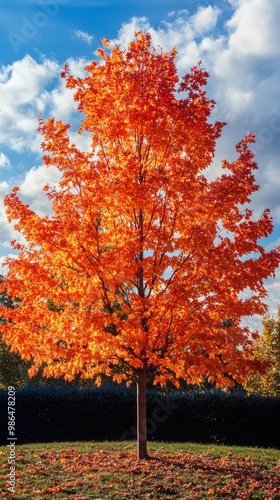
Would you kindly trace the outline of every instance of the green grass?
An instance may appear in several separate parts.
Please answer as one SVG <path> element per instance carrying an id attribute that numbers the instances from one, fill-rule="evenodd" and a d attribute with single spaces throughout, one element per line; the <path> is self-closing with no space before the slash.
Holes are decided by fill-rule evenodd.
<path id="1" fill-rule="evenodd" d="M 189 443 L 148 443 L 150 459 L 145 461 L 136 461 L 136 442 L 104 442 L 40 443 L 16 446 L 16 492 L 11 496 L 8 491 L 9 471 L 8 462 L 9 449 L 5 446 L 0 446 L 0 497 L 14 500 L 23 499 L 49 499 L 64 500 L 71 498 L 76 500 L 99 499 L 123 500 L 168 499 L 225 499 L 280 500 L 280 450 L 195 444 Z"/>

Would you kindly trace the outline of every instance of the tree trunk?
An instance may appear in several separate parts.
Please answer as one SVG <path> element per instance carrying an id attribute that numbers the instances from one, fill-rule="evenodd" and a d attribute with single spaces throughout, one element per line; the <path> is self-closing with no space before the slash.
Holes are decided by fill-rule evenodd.
<path id="1" fill-rule="evenodd" d="M 146 409 L 146 370 L 145 368 L 140 372 L 138 373 L 137 380 L 137 459 L 144 459 L 148 458 L 147 447 L 147 432 Z"/>

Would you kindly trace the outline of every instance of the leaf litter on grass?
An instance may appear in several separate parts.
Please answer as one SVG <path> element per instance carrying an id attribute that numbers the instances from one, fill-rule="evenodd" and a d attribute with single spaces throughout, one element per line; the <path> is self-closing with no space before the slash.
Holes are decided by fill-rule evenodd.
<path id="1" fill-rule="evenodd" d="M 134 500 L 141 499 L 200 499 L 210 500 L 223 499 L 280 500 L 280 462 L 272 459 L 264 461 L 243 457 L 230 453 L 223 456 L 216 456 L 209 451 L 201 454 L 152 452 L 148 460 L 137 461 L 134 451 L 109 452 L 104 450 L 84 452 L 71 448 L 58 451 L 39 451 L 30 455 L 24 450 L 17 456 L 17 492 L 12 498 L 7 490 L 8 476 L 8 467 L 1 477 L 5 484 L 0 487 L 1 498 L 26 499 L 46 499 L 50 498 L 62 500 L 69 498 L 77 500 L 98 499 Z"/>

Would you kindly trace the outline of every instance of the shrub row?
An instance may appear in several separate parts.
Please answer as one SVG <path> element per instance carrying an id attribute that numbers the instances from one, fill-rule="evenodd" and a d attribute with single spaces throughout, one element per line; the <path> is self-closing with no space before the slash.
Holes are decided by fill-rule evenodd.
<path id="1" fill-rule="evenodd" d="M 147 394 L 148 440 L 192 442 L 280 448 L 279 422 L 280 418 L 280 399 L 238 394 L 233 395 L 215 391 L 203 393 L 195 392 L 149 390 Z M 120 386 L 108 385 L 104 387 L 81 390 L 68 385 L 59 387 L 29 386 L 16 391 L 16 403 L 15 407 L 17 443 L 90 440 L 130 440 L 136 438 L 136 399 L 135 390 Z M 0 391 L 0 444 L 7 444 L 8 430 L 7 391 Z"/>

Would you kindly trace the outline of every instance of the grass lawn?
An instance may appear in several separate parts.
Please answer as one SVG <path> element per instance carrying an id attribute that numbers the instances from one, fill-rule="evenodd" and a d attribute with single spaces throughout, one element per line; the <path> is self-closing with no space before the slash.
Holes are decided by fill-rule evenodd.
<path id="1" fill-rule="evenodd" d="M 280 450 L 204 445 L 185 443 L 157 443 L 153 442 L 148 444 L 150 459 L 145 461 L 136 461 L 136 443 L 123 442 L 106 442 L 44 443 L 16 446 L 16 489 L 12 494 L 8 491 L 10 470 L 8 465 L 9 449 L 5 446 L 0 446 L 0 498 L 11 499 L 49 499 L 66 500 L 70 498 L 77 500 L 98 499 L 130 500 L 145 499 L 233 499 L 280 500 Z"/>

